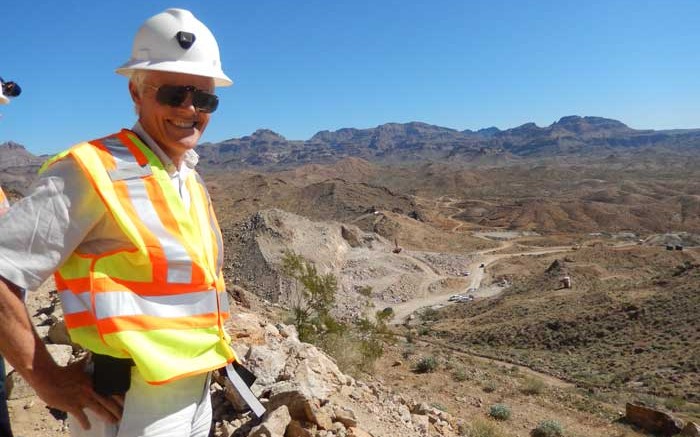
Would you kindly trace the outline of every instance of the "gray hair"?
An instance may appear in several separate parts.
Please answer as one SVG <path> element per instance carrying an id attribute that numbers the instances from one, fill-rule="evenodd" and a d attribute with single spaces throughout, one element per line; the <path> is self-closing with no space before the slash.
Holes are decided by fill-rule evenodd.
<path id="1" fill-rule="evenodd" d="M 147 71 L 145 70 L 134 70 L 131 74 L 129 78 L 129 83 L 133 84 L 139 96 L 141 96 L 143 92 L 144 88 Z M 134 105 L 134 109 L 137 116 L 140 116 L 140 109 L 139 105 L 135 103 Z"/>

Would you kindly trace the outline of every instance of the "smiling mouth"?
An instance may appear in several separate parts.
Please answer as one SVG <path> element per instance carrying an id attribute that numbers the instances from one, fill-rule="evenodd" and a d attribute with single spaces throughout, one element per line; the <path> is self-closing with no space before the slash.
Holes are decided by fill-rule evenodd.
<path id="1" fill-rule="evenodd" d="M 175 126 L 176 127 L 184 129 L 190 129 L 194 128 L 199 124 L 195 121 L 173 120 L 169 120 L 169 123 Z"/>

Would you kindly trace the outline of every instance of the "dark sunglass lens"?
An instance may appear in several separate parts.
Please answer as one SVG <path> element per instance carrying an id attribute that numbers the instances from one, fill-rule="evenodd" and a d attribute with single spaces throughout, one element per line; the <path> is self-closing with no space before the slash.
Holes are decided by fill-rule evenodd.
<path id="1" fill-rule="evenodd" d="M 156 100 L 160 103 L 166 105 L 177 107 L 181 105 L 186 100 L 188 93 L 188 87 L 184 86 L 163 85 L 158 88 L 156 96 Z"/>
<path id="2" fill-rule="evenodd" d="M 202 112 L 208 113 L 212 113 L 217 109 L 219 101 L 216 95 L 198 90 L 193 93 L 193 104 L 196 108 Z"/>

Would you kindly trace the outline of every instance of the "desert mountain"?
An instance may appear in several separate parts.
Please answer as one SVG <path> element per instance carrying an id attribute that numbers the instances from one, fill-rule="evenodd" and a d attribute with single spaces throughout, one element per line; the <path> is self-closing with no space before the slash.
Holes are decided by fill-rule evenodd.
<path id="1" fill-rule="evenodd" d="M 493 127 L 476 131 L 462 131 L 416 122 L 402 124 L 389 123 L 368 129 L 345 128 L 335 131 L 320 131 L 307 141 L 290 141 L 269 130 L 259 130 L 249 136 L 224 141 L 220 143 L 203 145 L 199 150 L 203 163 L 210 168 L 236 168 L 245 167 L 290 168 L 309 163 L 331 163 L 346 157 L 361 158 L 371 162 L 390 164 L 417 162 L 454 161 L 465 162 L 484 161 L 493 164 L 503 164 L 515 158 L 564 156 L 588 156 L 644 150 L 650 150 L 697 155 L 700 142 L 700 130 L 638 130 L 630 128 L 620 121 L 598 117 L 566 116 L 546 128 L 530 123 L 503 131 Z"/>
<path id="2" fill-rule="evenodd" d="M 350 157 L 380 164 L 394 164 L 424 162 L 452 162 L 494 166 L 528 158 L 541 158 L 581 156 L 603 156 L 630 153 L 670 153 L 674 155 L 699 155 L 700 129 L 672 130 L 642 130 L 632 129 L 620 121 L 599 117 L 566 116 L 547 127 L 539 127 L 533 122 L 506 130 L 490 127 L 476 131 L 466 130 L 462 131 L 419 122 L 401 123 L 388 123 L 369 129 L 342 128 L 336 131 L 320 131 L 307 140 L 290 140 L 268 129 L 260 129 L 248 136 L 234 138 L 217 143 L 206 143 L 198 148 L 202 167 L 212 170 L 250 168 L 289 169 L 308 164 L 328 164 Z M 43 160 L 30 154 L 20 145 L 11 142 L 0 145 L 0 169 L 35 164 Z"/>

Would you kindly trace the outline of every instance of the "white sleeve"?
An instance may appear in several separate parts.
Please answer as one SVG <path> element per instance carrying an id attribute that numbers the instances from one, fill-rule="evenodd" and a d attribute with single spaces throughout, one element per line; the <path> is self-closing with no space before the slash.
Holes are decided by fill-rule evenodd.
<path id="1" fill-rule="evenodd" d="M 79 166 L 72 158 L 68 157 L 56 162 L 35 182 L 30 195 L 15 203 L 9 211 L 0 218 L 0 276 L 22 288 L 34 290 L 53 274 L 71 254 L 105 213 L 105 208 L 99 197 Z"/>

